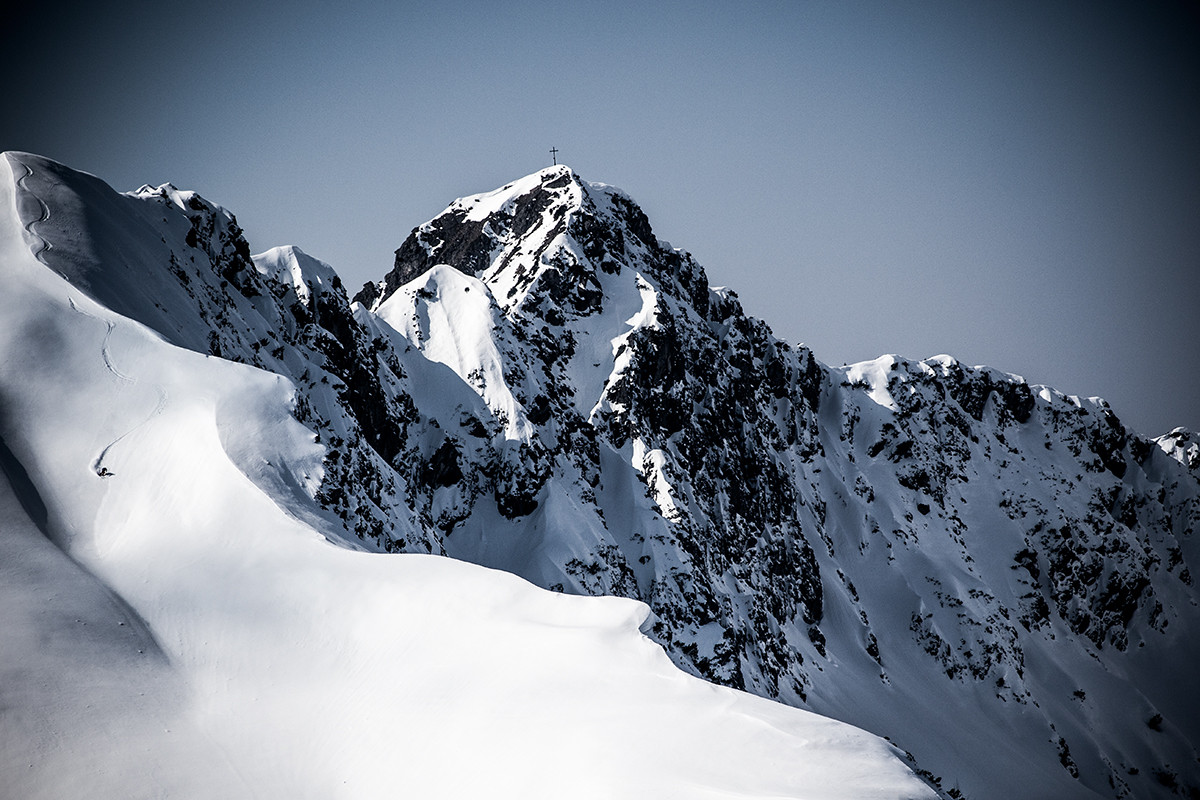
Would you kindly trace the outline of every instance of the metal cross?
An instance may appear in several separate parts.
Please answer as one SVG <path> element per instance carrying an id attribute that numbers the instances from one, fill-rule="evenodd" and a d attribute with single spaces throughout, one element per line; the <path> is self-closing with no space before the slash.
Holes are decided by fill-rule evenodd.
<path id="1" fill-rule="evenodd" d="M 558 151 L 557 147 L 552 147 L 549 152 L 551 152 L 553 160 L 553 165 L 557 165 L 556 155 Z"/>

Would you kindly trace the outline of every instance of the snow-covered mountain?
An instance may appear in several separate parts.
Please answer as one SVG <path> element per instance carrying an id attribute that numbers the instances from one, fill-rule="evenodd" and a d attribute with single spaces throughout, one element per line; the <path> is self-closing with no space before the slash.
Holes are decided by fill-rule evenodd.
<path id="1" fill-rule="evenodd" d="M 542 716 L 552 703 L 580 706 L 563 728 L 589 731 L 577 748 L 522 724 L 524 740 L 568 764 L 596 758 L 614 773 L 599 795 L 704 796 L 687 773 L 704 763 L 709 786 L 788 796 L 918 796 L 922 790 L 884 748 L 842 726 L 826 752 L 797 746 L 814 720 L 734 693 L 709 700 L 647 688 L 671 673 L 636 635 L 639 609 L 650 608 L 642 627 L 682 669 L 712 681 L 851 723 L 888 738 L 951 797 L 1138 797 L 1200 792 L 1197 597 L 1192 577 L 1200 508 L 1200 442 L 1182 429 L 1151 441 L 1126 429 L 1102 400 L 1073 398 L 943 356 L 919 362 L 891 356 L 835 370 L 744 314 L 733 292 L 712 287 L 692 257 L 655 238 L 646 216 L 626 194 L 557 166 L 455 204 L 403 240 L 391 273 L 350 300 L 332 268 L 292 247 L 254 255 L 228 212 L 170 184 L 120 196 L 98 180 L 34 156 L 10 154 L 5 250 L 3 433 L 28 519 L 113 592 L 159 655 L 165 695 L 204 697 L 188 733 L 238 753 L 260 747 L 263 730 L 314 725 L 357 744 L 320 747 L 313 774 L 342 776 L 349 765 L 382 782 L 395 776 L 372 740 L 396 735 L 388 704 L 411 713 L 417 684 L 444 698 L 464 690 L 452 722 L 421 720 L 443 736 L 507 718 L 490 693 L 511 680 Z M 444 555 L 505 571 L 566 595 L 619 595 L 646 606 L 541 593 L 515 580 L 443 559 L 370 557 L 352 549 Z M 631 749 L 673 753 L 613 784 L 631 753 L 600 707 L 649 732 Z M 289 690 L 341 707 L 330 719 L 285 708 Z M 259 722 L 240 729 L 234 712 L 256 691 L 269 694 Z M 440 765 L 449 757 L 406 727 L 407 744 Z M 560 665 L 558 627 L 582 648 Z M 814 763 L 851 778 L 813 782 Z M 581 698 L 595 680 L 623 695 Z M 536 767 L 505 748 L 485 758 Z M 771 742 L 746 728 L 770 716 Z M 260 667 L 283 671 L 268 693 Z M 432 651 L 437 657 L 415 668 L 410 654 Z M 188 703 L 156 699 L 159 714 Z"/>
<path id="2" fill-rule="evenodd" d="M 513 575 L 442 557 L 374 554 L 373 526 L 411 550 L 433 549 L 442 533 L 422 530 L 418 511 L 400 514 L 411 486 L 390 467 L 438 430 L 432 418 L 401 409 L 415 377 L 374 367 L 392 356 L 357 326 L 333 271 L 295 251 L 281 250 L 253 262 L 231 214 L 169 185 L 120 196 L 97 179 L 27 154 L 6 154 L 0 166 L 0 601 L 0 795 L 7 798 L 550 797 L 933 797 L 891 744 L 852 726 L 689 677 L 638 631 L 648 608 L 629 599 L 572 597 L 539 589 Z M 381 504 L 354 514 L 365 541 L 335 513 L 375 497 Z"/>

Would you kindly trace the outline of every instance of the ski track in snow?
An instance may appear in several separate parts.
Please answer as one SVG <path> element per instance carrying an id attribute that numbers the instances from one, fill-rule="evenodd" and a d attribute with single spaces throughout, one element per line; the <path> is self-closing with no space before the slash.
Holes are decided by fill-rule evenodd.
<path id="1" fill-rule="evenodd" d="M 134 383 L 135 379 L 123 373 L 117 369 L 112 360 L 109 344 L 110 338 L 115 325 L 112 321 L 106 322 L 107 328 L 102 344 L 101 351 L 102 357 L 108 370 L 121 381 L 128 383 Z"/>
<path id="2" fill-rule="evenodd" d="M 17 187 L 37 203 L 40 209 L 39 217 L 23 224 L 24 230 L 41 244 L 33 252 L 34 257 L 45 266 L 50 267 L 45 255 L 52 247 L 51 243 L 35 231 L 34 227 L 49 220 L 50 212 L 48 205 L 26 185 L 26 180 L 34 174 L 33 169 L 23 162 L 15 161 L 26 171 L 16 182 Z M 70 307 L 77 312 L 93 319 L 104 322 L 107 328 L 101 347 L 101 353 L 108 370 L 119 379 L 127 383 L 135 383 L 134 379 L 118 370 L 113 362 L 109 348 L 109 342 L 115 323 L 97 317 L 84 311 L 69 297 Z"/>
<path id="3" fill-rule="evenodd" d="M 104 472 L 104 462 L 111 449 L 133 433 L 163 413 L 169 399 L 169 395 L 164 386 L 156 385 L 158 397 L 155 407 L 145 419 L 136 424 L 105 446 L 91 465 L 94 472 L 104 477 L 114 474 Z M 71 309 L 84 316 L 102 322 L 107 326 L 101 347 L 101 355 L 108 371 L 121 382 L 131 385 L 138 384 L 137 379 L 120 371 L 114 364 L 109 346 L 109 341 L 115 326 L 114 322 L 101 319 L 85 311 L 77 305 L 74 299 L 69 297 L 68 301 Z"/>
<path id="4" fill-rule="evenodd" d="M 136 383 L 136 379 L 124 373 L 118 369 L 113 361 L 110 349 L 110 339 L 115 326 L 114 322 L 102 319 L 81 309 L 76 303 L 74 298 L 68 297 L 68 301 L 72 310 L 82 315 L 104 323 L 107 328 L 101 346 L 101 355 L 109 372 L 122 382 L 130 384 Z"/>
<path id="5" fill-rule="evenodd" d="M 49 266 L 45 258 L 45 253 L 52 248 L 51 243 L 34 231 L 34 226 L 47 221 L 50 216 L 49 206 L 25 185 L 26 180 L 34 174 L 32 168 L 23 162 L 9 156 L 9 160 L 18 164 L 25 170 L 25 174 L 16 180 L 17 187 L 38 203 L 41 212 L 39 218 L 24 223 L 23 227 L 28 234 L 40 242 L 38 249 L 33 251 L 34 257 L 44 265 Z"/>
<path id="6" fill-rule="evenodd" d="M 101 473 L 104 466 L 104 462 L 110 450 L 119 443 L 155 418 L 161 415 L 164 410 L 169 399 L 169 395 L 165 388 L 161 386 L 156 386 L 158 394 L 158 400 L 155 407 L 147 417 L 106 445 L 94 461 L 92 467 L 97 474 Z M 107 473 L 101 477 L 106 477 L 114 473 Z M 135 383 L 136 379 L 126 378 Z"/>
<path id="7" fill-rule="evenodd" d="M 35 226 L 45 222 L 50 218 L 49 206 L 26 185 L 27 179 L 34 174 L 33 169 L 23 162 L 10 157 L 10 161 L 14 161 L 24 169 L 25 174 L 16 180 L 17 187 L 38 204 L 40 212 L 37 218 L 23 223 L 24 230 L 39 243 L 33 254 L 38 261 L 45 266 L 52 269 L 44 255 L 52 248 L 52 244 L 35 231 Z M 137 379 L 122 372 L 114 363 L 110 348 L 110 340 L 115 327 L 115 322 L 102 319 L 81 309 L 72 297 L 68 297 L 70 308 L 80 314 L 104 323 L 106 329 L 101 345 L 101 356 L 108 371 L 121 382 L 132 385 L 137 383 Z M 146 419 L 131 428 L 104 447 L 92 465 L 94 471 L 101 474 L 106 456 L 113 447 L 134 432 L 162 413 L 169 399 L 166 389 L 160 385 L 155 387 L 159 396 L 155 407 Z"/>

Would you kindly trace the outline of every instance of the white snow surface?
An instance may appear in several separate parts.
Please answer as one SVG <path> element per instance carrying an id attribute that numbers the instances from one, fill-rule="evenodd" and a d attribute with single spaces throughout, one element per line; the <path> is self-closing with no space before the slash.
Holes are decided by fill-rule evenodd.
<path id="1" fill-rule="evenodd" d="M 647 608 L 630 599 L 574 597 L 543 591 L 510 574 L 434 556 L 371 554 L 338 546 L 312 521 L 263 492 L 263 484 L 291 485 L 294 499 L 313 496 L 323 449 L 291 415 L 295 389 L 286 378 L 172 345 L 187 332 L 154 331 L 98 302 L 98 296 L 153 303 L 128 282 L 136 264 L 103 262 L 73 265 L 84 287 L 47 268 L 39 227 L 50 211 L 24 184 L 58 166 L 26 154 L 8 154 L 0 168 L 0 432 L 5 478 L 0 484 L 0 596 L 6 607 L 0 630 L 0 787 L 10 797 L 443 797 L 868 798 L 933 796 L 884 741 L 849 725 L 700 681 L 681 672 L 638 630 Z M 289 249 L 257 258 L 258 268 L 290 275 L 298 293 L 329 277 Z M 464 353 L 438 334 L 436 355 L 448 362 Z M 475 303 L 488 300 L 482 287 L 466 282 Z M 121 242 L 98 242 L 92 252 L 103 254 Z M 470 352 L 487 375 L 487 352 Z"/>
<path id="2" fill-rule="evenodd" d="M 374 313 L 403 338 L 392 337 L 399 347 L 414 346 L 430 361 L 447 366 L 460 378 L 474 388 L 494 414 L 506 421 L 506 437 L 512 440 L 527 440 L 533 435 L 533 427 L 526 418 L 525 410 L 513 395 L 505 378 L 503 360 L 494 338 L 498 329 L 499 310 L 488 287 L 481 281 L 446 265 L 438 265 L 424 275 L 406 285 L 382 304 Z"/>
<path id="3" fill-rule="evenodd" d="M 337 275 L 334 269 L 326 263 L 310 256 L 295 246 L 279 246 L 253 257 L 255 267 L 263 274 L 293 287 L 297 298 L 306 303 L 313 295 L 329 289 Z"/>

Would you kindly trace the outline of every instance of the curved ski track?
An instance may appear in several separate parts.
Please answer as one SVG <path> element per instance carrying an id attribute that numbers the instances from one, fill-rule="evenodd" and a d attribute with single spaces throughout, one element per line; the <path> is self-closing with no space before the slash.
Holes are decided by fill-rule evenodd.
<path id="1" fill-rule="evenodd" d="M 50 218 L 50 207 L 25 184 L 34 173 L 30 166 L 8 154 L 9 162 L 19 164 L 25 172 L 16 182 L 17 187 L 28 197 L 36 202 L 40 211 L 38 217 L 23 224 L 24 230 L 38 243 L 32 254 L 43 265 L 52 269 L 44 255 L 54 246 L 35 230 L 35 226 L 45 222 Z M 72 297 L 68 296 L 69 307 L 79 314 L 104 323 L 106 329 L 101 345 L 101 356 L 106 368 L 117 380 L 130 385 L 138 383 L 137 379 L 122 372 L 115 364 L 110 349 L 110 338 L 116 326 L 115 322 L 103 319 L 80 308 Z M 124 439 L 162 413 L 169 399 L 169 394 L 162 385 L 156 385 L 158 399 L 155 407 L 147 417 L 116 438 L 103 448 L 92 464 L 92 470 L 103 477 L 113 475 L 104 470 L 104 460 L 111 449 Z"/>

